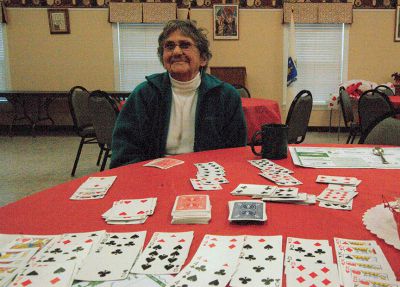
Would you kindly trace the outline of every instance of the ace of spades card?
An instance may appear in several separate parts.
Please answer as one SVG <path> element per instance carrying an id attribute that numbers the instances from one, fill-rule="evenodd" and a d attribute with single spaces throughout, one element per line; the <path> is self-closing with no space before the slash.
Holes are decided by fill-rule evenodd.
<path id="1" fill-rule="evenodd" d="M 121 280 L 127 278 L 134 262 L 143 246 L 146 234 L 146 230 L 141 232 L 123 233 L 107 233 L 96 249 L 92 250 L 83 263 L 81 268 L 75 278 L 76 280 L 99 281 Z"/>
<path id="2" fill-rule="evenodd" d="M 175 274 L 179 272 L 187 257 L 193 237 L 193 231 L 187 232 L 167 233 L 159 232 L 155 232 L 145 249 L 136 262 L 131 272 L 141 274 Z"/>

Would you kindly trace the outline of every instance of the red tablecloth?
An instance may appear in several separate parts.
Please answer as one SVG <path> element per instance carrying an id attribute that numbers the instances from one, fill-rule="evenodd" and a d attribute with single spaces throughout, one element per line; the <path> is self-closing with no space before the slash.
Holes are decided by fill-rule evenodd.
<path id="1" fill-rule="evenodd" d="M 117 179 L 104 199 L 97 200 L 73 201 L 68 199 L 87 177 L 80 178 L 54 187 L 32 195 L 16 202 L 0 208 L 0 233 L 43 234 L 58 234 L 70 232 L 81 232 L 105 229 L 110 232 L 129 232 L 147 230 L 146 244 L 155 231 L 165 232 L 194 231 L 194 238 L 187 262 L 191 259 L 205 234 L 234 235 L 284 235 L 284 243 L 287 236 L 320 239 L 328 239 L 333 248 L 333 237 L 376 240 L 389 261 L 398 279 L 400 279 L 400 251 L 389 245 L 368 231 L 362 223 L 362 216 L 366 210 L 382 202 L 382 193 L 389 201 L 400 196 L 398 184 L 400 170 L 358 169 L 319 169 L 295 167 L 290 158 L 274 161 L 281 165 L 294 170 L 294 176 L 303 182 L 300 191 L 318 195 L 327 185 L 314 183 L 317 175 L 355 176 L 363 181 L 358 187 L 358 196 L 354 199 L 353 210 L 345 211 L 321 208 L 317 205 L 307 206 L 279 203 L 267 203 L 267 222 L 263 225 L 252 225 L 248 226 L 229 224 L 227 201 L 242 199 L 246 197 L 231 196 L 230 192 L 240 183 L 257 184 L 270 184 L 272 183 L 258 175 L 258 169 L 250 165 L 246 160 L 259 158 L 253 155 L 249 147 L 210 151 L 186 154 L 174 157 L 184 160 L 184 164 L 165 170 L 143 166 L 143 162 L 98 173 L 93 175 L 117 175 Z M 210 195 L 212 207 L 212 221 L 206 225 L 171 225 L 171 211 L 176 196 L 182 194 L 196 194 L 188 180 L 196 174 L 195 162 L 216 161 L 226 169 L 226 176 L 230 183 L 223 185 L 223 191 L 204 191 L 200 193 Z M 150 216 L 143 225 L 107 225 L 100 215 L 112 206 L 112 202 L 121 199 L 143 198 L 144 197 L 159 197 L 154 215 Z"/>
<path id="2" fill-rule="evenodd" d="M 242 98 L 242 104 L 247 126 L 248 139 L 248 143 L 250 142 L 253 135 L 256 131 L 260 130 L 263 124 L 269 124 L 273 123 L 276 124 L 281 124 L 281 118 L 279 106 L 278 102 L 272 100 L 262 99 L 246 98 Z"/>

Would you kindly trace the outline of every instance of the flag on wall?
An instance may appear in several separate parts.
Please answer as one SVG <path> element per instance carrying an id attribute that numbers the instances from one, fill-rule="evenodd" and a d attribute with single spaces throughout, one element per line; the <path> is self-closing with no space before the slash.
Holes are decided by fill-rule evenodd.
<path id="1" fill-rule="evenodd" d="M 287 82 L 287 86 L 289 87 L 293 82 L 297 80 L 297 66 L 296 47 L 295 28 L 293 12 L 293 8 L 291 11 L 291 17 L 289 33 L 289 42 L 288 57 L 288 61 Z"/>

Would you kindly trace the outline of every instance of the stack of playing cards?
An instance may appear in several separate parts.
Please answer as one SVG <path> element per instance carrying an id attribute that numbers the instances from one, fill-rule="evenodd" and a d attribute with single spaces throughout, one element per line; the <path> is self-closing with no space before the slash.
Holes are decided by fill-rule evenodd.
<path id="1" fill-rule="evenodd" d="M 112 208 L 106 211 L 102 216 L 108 224 L 141 224 L 145 222 L 148 217 L 153 214 L 157 203 L 157 198 L 144 198 L 142 199 L 125 199 L 114 202 Z"/>
<path id="2" fill-rule="evenodd" d="M 233 195 L 242 195 L 251 196 L 256 199 L 261 199 L 264 201 L 279 202 L 283 202 L 299 204 L 315 204 L 316 200 L 314 195 L 303 193 L 298 192 L 298 188 L 294 187 L 280 187 L 268 185 L 242 184 L 240 184 L 230 193 Z"/>
<path id="3" fill-rule="evenodd" d="M 154 167 L 162 169 L 167 169 L 184 163 L 184 161 L 168 157 L 164 158 L 158 158 L 147 163 L 142 166 Z"/>
<path id="4" fill-rule="evenodd" d="M 323 175 L 319 175 L 316 180 L 316 182 L 321 183 L 328 183 L 328 187 L 323 190 L 321 194 L 316 197 L 320 201 L 319 206 L 321 207 L 334 209 L 345 210 L 351 210 L 353 203 L 353 199 L 358 193 L 356 191 L 357 187 L 362 181 L 354 177 L 329 176 Z"/>
<path id="5" fill-rule="evenodd" d="M 279 165 L 267 159 L 261 159 L 259 160 L 249 160 L 250 164 L 260 169 L 261 172 L 259 174 L 263 177 L 279 185 L 290 186 L 299 185 L 303 183 L 291 175 L 293 171 Z"/>
<path id="6" fill-rule="evenodd" d="M 171 213 L 172 217 L 171 224 L 206 224 L 210 221 L 211 217 L 211 206 L 210 201 L 208 195 L 180 195 L 182 196 L 177 196 Z"/>
<path id="7" fill-rule="evenodd" d="M 104 197 L 116 178 L 116 176 L 110 176 L 106 177 L 90 177 L 82 184 L 79 187 L 75 192 L 70 198 L 72 200 L 81 200 L 100 199 Z"/>
<path id="8" fill-rule="evenodd" d="M 191 178 L 190 180 L 194 190 L 218 190 L 222 189 L 220 184 L 229 183 L 229 182 L 225 177 L 225 171 L 222 166 L 215 162 L 207 162 L 205 163 L 194 163 L 198 170 L 196 176 L 198 178 Z"/>
<path id="9" fill-rule="evenodd" d="M 342 285 L 347 286 L 379 286 L 396 287 L 400 286 L 396 282 L 396 278 L 394 273 L 382 251 L 375 241 L 369 240 L 357 240 L 338 238 L 334 238 L 336 254 L 339 270 L 339 275 Z"/>
<path id="10" fill-rule="evenodd" d="M 286 287 L 311 286 L 325 286 L 340 287 L 340 281 L 338 276 L 337 265 L 333 263 L 333 258 L 332 249 L 329 245 L 328 240 L 301 239 L 301 238 L 288 237 L 286 246 L 285 259 Z"/>
<path id="11" fill-rule="evenodd" d="M 265 202 L 257 200 L 239 200 L 235 201 L 228 201 L 229 213 L 228 221 L 241 224 L 258 224 L 256 223 L 263 224 L 267 220 L 266 207 Z"/>

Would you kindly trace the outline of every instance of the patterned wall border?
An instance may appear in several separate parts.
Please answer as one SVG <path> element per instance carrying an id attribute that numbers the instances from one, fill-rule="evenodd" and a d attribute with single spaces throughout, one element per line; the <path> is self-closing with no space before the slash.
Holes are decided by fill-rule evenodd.
<path id="1" fill-rule="evenodd" d="M 212 8 L 213 4 L 239 4 L 240 9 L 281 9 L 283 6 L 283 0 L 175 0 L 134 0 L 118 1 L 114 0 L 111 2 L 132 2 L 136 3 L 145 2 L 162 2 L 167 3 L 176 2 L 178 8 L 188 8 L 187 1 L 191 1 L 191 8 L 193 9 Z M 6 7 L 33 8 L 108 8 L 110 0 L 3 0 Z M 353 9 L 395 9 L 397 5 L 397 0 L 354 0 Z M 302 1 L 287 1 L 290 2 L 301 2 L 324 3 L 345 3 L 348 1 L 334 0 L 306 0 Z"/>

